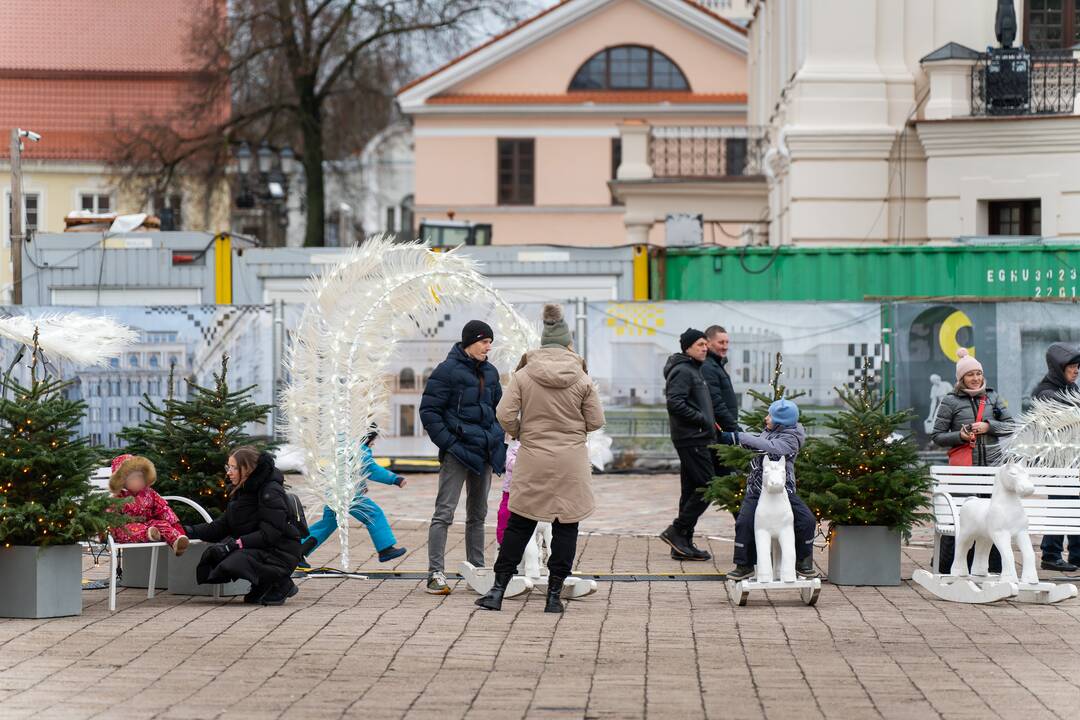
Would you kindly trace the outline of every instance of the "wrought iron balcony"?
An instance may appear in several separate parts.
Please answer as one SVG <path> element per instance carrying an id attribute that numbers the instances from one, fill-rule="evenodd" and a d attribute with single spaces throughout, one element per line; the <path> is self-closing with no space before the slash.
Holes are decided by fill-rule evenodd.
<path id="1" fill-rule="evenodd" d="M 971 115 L 979 116 L 1073 114 L 1076 94 L 1080 89 L 1080 64 L 1071 51 L 1046 50 L 1030 51 L 1020 48 L 1010 48 L 980 54 L 972 68 L 971 79 Z"/>
<path id="2" fill-rule="evenodd" d="M 703 127 L 669 126 L 653 126 L 649 133 L 649 158 L 654 178 L 704 178 L 758 176 L 763 175 L 762 160 L 767 145 L 764 128 L 740 126 L 736 127 L 720 126 Z"/>

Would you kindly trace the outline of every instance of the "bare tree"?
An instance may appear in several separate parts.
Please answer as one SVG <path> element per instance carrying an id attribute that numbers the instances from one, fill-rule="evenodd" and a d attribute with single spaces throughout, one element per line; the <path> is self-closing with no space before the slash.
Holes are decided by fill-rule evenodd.
<path id="1" fill-rule="evenodd" d="M 306 177 L 307 222 L 304 245 L 324 244 L 324 161 L 349 157 L 389 121 L 393 110 L 393 92 L 424 60 L 424 49 L 436 41 L 443 49 L 465 41 L 472 22 L 488 21 L 493 17 L 510 19 L 523 6 L 510 0 L 231 0 L 218 5 L 191 28 L 191 53 L 202 60 L 200 77 L 184 116 L 163 121 L 149 118 L 119 135 L 113 163 L 124 181 L 158 193 L 182 176 L 196 178 L 208 188 L 221 180 L 231 157 L 231 146 L 242 140 L 257 144 L 263 141 L 294 147 Z"/>

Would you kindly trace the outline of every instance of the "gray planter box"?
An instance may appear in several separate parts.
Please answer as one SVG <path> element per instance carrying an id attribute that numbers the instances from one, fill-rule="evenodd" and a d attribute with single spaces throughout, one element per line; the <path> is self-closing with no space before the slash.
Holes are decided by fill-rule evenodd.
<path id="1" fill-rule="evenodd" d="M 155 587 L 162 590 L 168 586 L 168 566 L 173 552 L 169 547 L 155 548 L 147 548 L 135 547 L 124 549 L 124 545 L 119 545 L 122 555 L 121 564 L 123 571 L 119 585 L 123 587 L 134 588 L 146 588 L 150 586 L 148 582 L 151 553 L 156 551 L 158 555 Z"/>
<path id="2" fill-rule="evenodd" d="M 34 546 L 16 546 L 0 550 L 0 613 L 0 617 L 17 618 L 45 618 L 80 615 L 82 611 L 82 548 L 78 545 L 64 545 L 41 548 Z"/>
<path id="3" fill-rule="evenodd" d="M 196 569 L 204 552 L 209 548 L 210 544 L 193 542 L 189 549 L 184 555 L 177 557 L 170 555 L 168 563 L 168 593 L 175 594 L 201 596 L 214 596 L 214 588 L 220 588 L 218 595 L 223 597 L 227 596 L 246 595 L 250 590 L 250 584 L 246 579 L 220 585 L 200 585 L 196 579 Z"/>
<path id="4" fill-rule="evenodd" d="M 833 539 L 829 548 L 828 581 L 840 585 L 895 586 L 900 584 L 901 540 L 899 531 L 882 526 L 835 526 Z"/>

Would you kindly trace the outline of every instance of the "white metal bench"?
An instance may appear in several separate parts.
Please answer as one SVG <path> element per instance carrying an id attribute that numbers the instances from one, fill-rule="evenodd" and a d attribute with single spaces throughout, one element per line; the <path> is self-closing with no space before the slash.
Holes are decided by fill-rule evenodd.
<path id="1" fill-rule="evenodd" d="M 117 578 L 116 568 L 118 564 L 118 560 L 124 549 L 133 548 L 151 548 L 147 589 L 147 599 L 152 599 L 156 592 L 157 571 L 160 548 L 169 548 L 168 544 L 164 542 L 132 543 L 117 543 L 110 532 L 107 538 L 109 557 L 109 608 L 111 613 L 116 611 Z M 212 518 L 207 511 L 196 502 L 180 496 L 162 496 L 168 502 L 178 502 L 189 506 L 199 513 L 205 522 L 211 522 Z M 214 586 L 215 598 L 220 590 L 220 586 Z M 198 540 L 191 540 L 192 546 L 202 542 Z"/>
<path id="2" fill-rule="evenodd" d="M 1035 494 L 1022 500 L 1029 522 L 1029 533 L 1033 535 L 1080 535 L 1080 469 L 1030 468 L 1029 472 L 1035 485 Z M 938 569 L 941 536 L 955 536 L 959 509 L 968 496 L 991 495 L 998 467 L 932 466 L 931 470 L 932 480 L 932 510 L 934 517 L 934 535 L 933 568 Z M 1048 499 L 1052 496 L 1060 496 L 1066 499 Z"/>

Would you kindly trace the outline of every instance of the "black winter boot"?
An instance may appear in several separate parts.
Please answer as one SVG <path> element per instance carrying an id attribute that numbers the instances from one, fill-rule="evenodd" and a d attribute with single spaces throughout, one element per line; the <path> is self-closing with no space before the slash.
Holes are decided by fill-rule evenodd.
<path id="1" fill-rule="evenodd" d="M 564 606 L 560 598 L 560 596 L 564 583 L 564 579 L 549 577 L 548 587 L 544 612 L 549 613 L 564 613 Z"/>
<path id="2" fill-rule="evenodd" d="M 687 545 L 684 532 L 680 530 L 673 525 L 671 525 L 658 536 L 662 541 L 669 545 L 676 555 L 681 557 L 681 559 L 695 559 L 693 552 Z"/>
<path id="3" fill-rule="evenodd" d="M 513 573 L 496 573 L 494 584 L 487 594 L 475 601 L 476 605 L 487 610 L 500 611 L 505 592 L 509 583 L 514 577 Z"/>
<path id="4" fill-rule="evenodd" d="M 684 535 L 686 547 L 691 551 L 691 555 L 688 559 L 698 561 L 707 561 L 712 559 L 711 554 L 707 551 L 701 549 L 696 546 L 693 541 L 693 532 L 688 532 Z"/>

